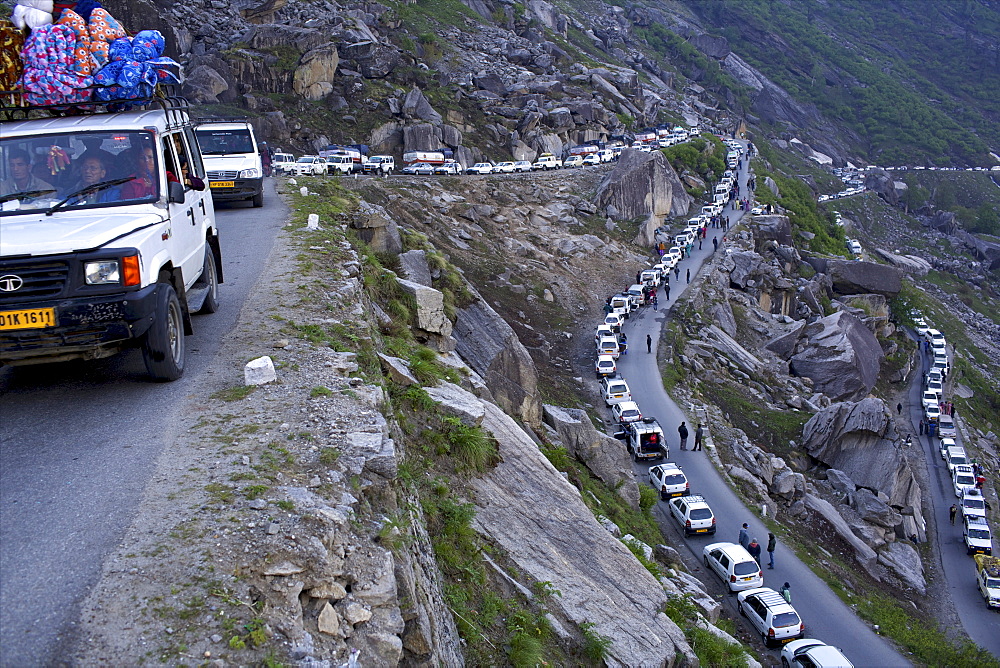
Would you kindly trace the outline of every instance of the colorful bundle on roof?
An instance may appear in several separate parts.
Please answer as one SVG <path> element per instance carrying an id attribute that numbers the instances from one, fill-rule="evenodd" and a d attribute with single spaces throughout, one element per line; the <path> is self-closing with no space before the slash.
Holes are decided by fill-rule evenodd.
<path id="1" fill-rule="evenodd" d="M 21 94 L 28 105 L 80 105 L 92 101 L 124 101 L 116 108 L 128 108 L 128 100 L 148 99 L 154 95 L 158 83 L 179 83 L 179 64 L 163 55 L 165 40 L 160 31 L 144 30 L 133 37 L 95 0 L 54 3 L 50 0 L 19 0 L 13 15 L 14 25 L 0 23 L 0 41 L 5 47 L 9 44 L 15 49 L 4 49 L 4 60 L 0 61 L 0 90 L 15 92 L 0 100 L 0 104 L 17 103 L 16 94 Z M 21 49 L 17 41 L 22 34 L 21 29 L 31 30 Z M 59 17 L 53 24 L 52 15 Z"/>

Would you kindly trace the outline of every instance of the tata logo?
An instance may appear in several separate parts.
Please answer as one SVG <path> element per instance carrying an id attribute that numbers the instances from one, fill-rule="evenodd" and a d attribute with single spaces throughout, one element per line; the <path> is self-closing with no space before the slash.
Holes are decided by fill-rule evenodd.
<path id="1" fill-rule="evenodd" d="M 5 292 L 13 292 L 19 290 L 24 285 L 24 281 L 20 276 L 8 274 L 6 275 L 0 276 L 0 291 Z"/>

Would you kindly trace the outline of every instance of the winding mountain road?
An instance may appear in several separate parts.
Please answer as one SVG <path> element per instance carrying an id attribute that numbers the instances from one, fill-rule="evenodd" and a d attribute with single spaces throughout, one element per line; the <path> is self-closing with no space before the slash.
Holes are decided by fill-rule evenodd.
<path id="1" fill-rule="evenodd" d="M 692 493 L 704 495 L 718 519 L 716 536 L 683 537 L 663 501 L 657 503 L 654 513 L 660 521 L 679 540 L 674 546 L 700 566 L 693 572 L 700 577 L 705 575 L 712 591 L 723 593 L 724 587 L 714 574 L 701 566 L 703 546 L 720 541 L 737 542 L 739 529 L 743 522 L 749 522 L 751 536 L 766 546 L 767 529 L 724 481 L 705 451 L 679 451 L 677 429 L 682 420 L 689 422 L 689 449 L 694 435 L 693 414 L 685 414 L 664 389 L 654 354 L 647 354 L 641 344 L 648 333 L 656 342 L 668 317 L 668 309 L 688 287 L 685 279 L 686 269 L 691 268 L 692 279 L 713 252 L 712 237 L 717 236 L 720 242 L 719 253 L 727 252 L 722 244 L 723 230 L 710 228 L 702 250 L 694 249 L 691 258 L 683 261 L 680 280 L 671 280 L 671 301 L 660 300 L 659 311 L 645 306 L 627 321 L 625 328 L 632 345 L 629 353 L 618 360 L 618 373 L 628 381 L 633 398 L 640 406 L 644 415 L 651 415 L 657 418 L 671 447 L 669 460 L 682 467 L 690 482 Z M 786 581 L 791 583 L 792 601 L 806 625 L 806 635 L 840 647 L 856 666 L 901 666 L 912 665 L 886 639 L 878 635 L 816 575 L 788 549 L 779 544 L 775 554 L 775 570 L 764 569 L 766 586 L 776 590 Z M 636 463 L 633 468 L 640 485 L 648 484 L 647 465 Z M 733 618 L 738 618 L 735 596 L 722 596 L 724 603 Z M 731 230 L 744 213 L 726 209 Z M 738 177 L 745 193 L 747 170 L 745 166 Z M 777 653 L 770 657 L 777 663 Z"/>

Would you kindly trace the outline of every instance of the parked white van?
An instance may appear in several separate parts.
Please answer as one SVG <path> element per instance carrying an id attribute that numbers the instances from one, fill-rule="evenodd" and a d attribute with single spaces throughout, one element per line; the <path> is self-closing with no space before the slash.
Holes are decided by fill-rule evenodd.
<path id="1" fill-rule="evenodd" d="M 252 126 L 247 121 L 234 121 L 216 122 L 207 121 L 200 123 L 195 133 L 200 146 L 208 176 L 211 193 L 214 201 L 247 200 L 255 207 L 263 207 L 263 168 L 259 149 Z"/>

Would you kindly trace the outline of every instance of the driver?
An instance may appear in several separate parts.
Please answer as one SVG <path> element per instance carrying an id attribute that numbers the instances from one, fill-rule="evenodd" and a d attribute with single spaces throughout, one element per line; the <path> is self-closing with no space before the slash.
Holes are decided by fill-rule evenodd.
<path id="1" fill-rule="evenodd" d="M 54 187 L 49 183 L 36 177 L 32 174 L 30 154 L 22 149 L 13 149 L 8 156 L 8 164 L 11 177 L 0 182 L 0 195 L 6 195 L 16 193 L 34 191 L 55 191 Z"/>
<path id="2" fill-rule="evenodd" d="M 104 181 L 107 173 L 108 156 L 104 151 L 96 150 L 85 153 L 80 160 L 80 180 L 70 188 L 68 192 L 76 192 Z M 100 190 L 85 193 L 73 199 L 67 203 L 73 205 L 114 202 L 120 200 L 120 189 L 116 187 L 108 187 Z"/>

